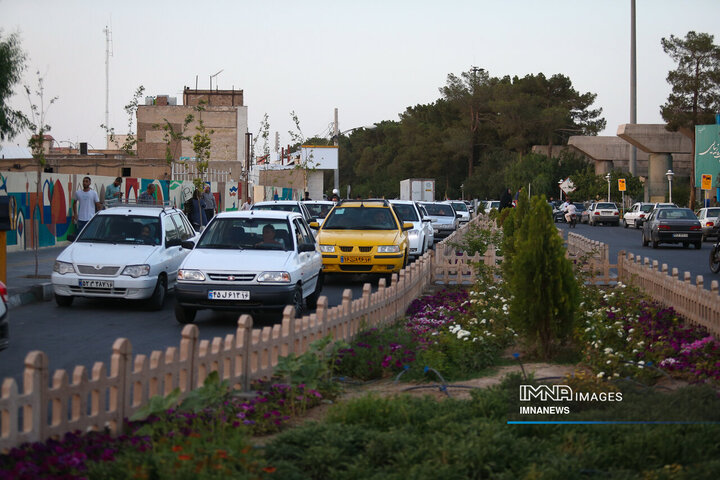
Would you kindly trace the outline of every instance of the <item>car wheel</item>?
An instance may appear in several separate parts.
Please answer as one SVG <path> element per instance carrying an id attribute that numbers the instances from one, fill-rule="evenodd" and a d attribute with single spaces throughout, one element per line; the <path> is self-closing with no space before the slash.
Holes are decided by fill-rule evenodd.
<path id="1" fill-rule="evenodd" d="M 720 272 L 720 249 L 718 244 L 715 244 L 710 252 L 709 261 L 710 270 L 714 273 Z"/>
<path id="2" fill-rule="evenodd" d="M 702 235 L 701 236 L 701 242 L 705 242 L 707 238 L 704 234 Z"/>
<path id="3" fill-rule="evenodd" d="M 653 249 L 657 249 L 659 246 L 659 241 L 652 240 L 652 247 Z"/>
<path id="4" fill-rule="evenodd" d="M 302 293 L 302 287 L 299 285 L 297 285 L 293 293 L 292 301 L 292 305 L 295 309 L 295 315 L 297 319 L 303 316 L 304 310 L 304 301 Z"/>
<path id="5" fill-rule="evenodd" d="M 188 307 L 184 307 L 180 304 L 176 304 L 175 309 L 175 317 L 178 322 L 182 324 L 190 324 L 194 322 L 196 316 L 197 310 L 193 308 Z"/>
<path id="6" fill-rule="evenodd" d="M 306 298 L 306 305 L 308 309 L 316 309 L 318 300 L 320 296 L 322 288 L 324 281 L 324 274 L 321 272 L 319 275 L 317 282 L 316 287 L 314 291 L 311 295 Z"/>
<path id="7" fill-rule="evenodd" d="M 622 221 L 624 228 L 628 228 L 628 224 L 626 220 L 623 220 L 623 223 Z"/>
<path id="8" fill-rule="evenodd" d="M 694 247 L 695 245 L 695 249 L 701 249 L 702 247 L 702 241 L 698 242 L 695 242 Z"/>
<path id="9" fill-rule="evenodd" d="M 683 242 L 682 245 L 683 248 L 689 248 L 689 242 Z"/>
<path id="10" fill-rule="evenodd" d="M 154 291 L 148 302 L 151 309 L 157 311 L 162 309 L 164 305 L 165 300 L 167 291 L 167 280 L 164 276 L 160 276 L 158 280 Z"/>
<path id="11" fill-rule="evenodd" d="M 58 306 L 63 307 L 70 307 L 74 301 L 74 297 L 72 296 L 66 296 L 55 294 L 55 300 Z"/>

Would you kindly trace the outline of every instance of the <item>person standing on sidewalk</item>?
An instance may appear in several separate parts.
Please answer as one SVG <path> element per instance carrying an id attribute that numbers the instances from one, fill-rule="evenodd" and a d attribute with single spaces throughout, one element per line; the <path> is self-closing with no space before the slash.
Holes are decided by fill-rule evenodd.
<path id="1" fill-rule="evenodd" d="M 97 191 L 90 189 L 91 181 L 90 177 L 86 176 L 82 180 L 83 189 L 75 191 L 73 195 L 73 211 L 72 222 L 77 224 L 78 234 L 101 207 L 102 208 Z"/>
<path id="2" fill-rule="evenodd" d="M 147 186 L 147 190 L 141 193 L 138 199 L 138 204 L 153 205 L 157 203 L 154 195 L 155 193 L 155 184 L 152 183 Z"/>
<path id="3" fill-rule="evenodd" d="M 208 222 L 212 219 L 215 213 L 216 207 L 216 203 L 214 195 L 211 192 L 211 187 L 207 184 L 204 189 L 203 198 L 205 206 L 205 210 L 206 218 Z"/>
<path id="4" fill-rule="evenodd" d="M 252 201 L 251 197 L 247 197 L 246 202 L 241 206 L 240 210 L 244 211 L 251 210 L 252 205 Z"/>
<path id="5" fill-rule="evenodd" d="M 114 182 L 110 185 L 106 187 L 105 192 L 105 205 L 110 206 L 119 203 L 122 197 L 122 193 L 120 187 L 122 183 L 122 177 L 117 177 Z"/>

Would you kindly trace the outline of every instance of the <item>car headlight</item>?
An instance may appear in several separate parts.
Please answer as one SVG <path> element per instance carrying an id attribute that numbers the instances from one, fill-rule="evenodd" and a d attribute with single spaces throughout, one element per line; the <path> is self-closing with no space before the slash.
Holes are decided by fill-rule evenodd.
<path id="1" fill-rule="evenodd" d="M 258 282 L 289 283 L 291 280 L 289 272 L 281 271 L 275 272 L 269 271 L 271 272 L 262 272 L 257 278 Z"/>
<path id="2" fill-rule="evenodd" d="M 65 262 L 59 261 L 55 261 L 54 265 L 53 270 L 61 275 L 69 273 L 74 273 L 74 268 L 72 263 Z"/>
<path id="3" fill-rule="evenodd" d="M 146 264 L 141 265 L 130 265 L 124 268 L 122 275 L 127 275 L 136 278 L 148 275 L 150 271 L 150 266 Z"/>
<path id="4" fill-rule="evenodd" d="M 378 248 L 377 252 L 380 253 L 397 253 L 400 251 L 400 247 L 397 245 L 380 245 L 382 246 L 378 246 Z"/>
<path id="5" fill-rule="evenodd" d="M 201 271 L 197 270 L 180 269 L 178 272 L 178 281 L 205 281 L 205 275 Z"/>
<path id="6" fill-rule="evenodd" d="M 334 253 L 335 251 L 335 247 L 332 245 L 320 245 L 320 251 L 323 253 Z"/>

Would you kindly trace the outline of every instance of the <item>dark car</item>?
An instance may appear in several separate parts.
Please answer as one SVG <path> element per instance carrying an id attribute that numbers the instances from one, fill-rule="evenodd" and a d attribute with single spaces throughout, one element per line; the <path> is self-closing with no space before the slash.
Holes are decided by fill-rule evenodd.
<path id="1" fill-rule="evenodd" d="M 8 302 L 8 292 L 4 283 L 0 281 L 0 350 L 7 348 L 9 344 L 9 336 L 8 313 L 7 300 Z"/>
<path id="2" fill-rule="evenodd" d="M 700 249 L 702 245 L 702 227 L 696 215 L 691 209 L 685 208 L 660 208 L 652 211 L 649 217 L 643 222 L 642 237 L 642 243 L 644 247 L 651 243 L 653 248 L 657 248 L 660 243 L 681 243 L 685 249 L 692 243 L 696 249 Z"/>

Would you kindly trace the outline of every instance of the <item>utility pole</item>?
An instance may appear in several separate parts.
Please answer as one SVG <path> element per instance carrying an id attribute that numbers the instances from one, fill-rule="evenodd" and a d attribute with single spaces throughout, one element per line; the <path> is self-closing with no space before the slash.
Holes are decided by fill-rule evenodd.
<path id="1" fill-rule="evenodd" d="M 630 75 L 630 124 L 637 124 L 637 74 L 636 69 L 637 65 L 636 58 L 636 4 L 635 0 L 631 0 L 631 34 Z M 631 151 L 629 161 L 629 171 L 631 175 L 637 176 L 637 147 L 631 144 Z"/>
<path id="2" fill-rule="evenodd" d="M 337 146 L 339 145 L 339 137 L 338 114 L 338 108 L 334 108 L 334 130 L 333 135 L 334 141 L 334 145 Z M 339 147 L 338 150 L 338 165 L 334 172 L 334 189 L 337 189 L 339 192 Z"/>
<path id="3" fill-rule="evenodd" d="M 110 27 L 106 25 L 104 31 L 106 38 L 106 59 L 105 63 L 106 77 L 105 108 L 105 119 L 106 139 L 108 143 L 107 134 L 110 130 L 109 119 L 109 58 L 113 56 L 112 47 L 112 40 Z M 109 148 L 111 147 L 106 142 L 106 147 Z"/>

